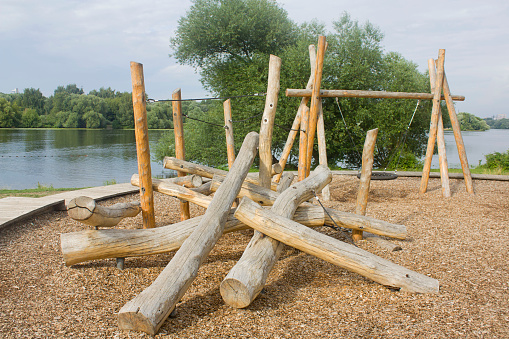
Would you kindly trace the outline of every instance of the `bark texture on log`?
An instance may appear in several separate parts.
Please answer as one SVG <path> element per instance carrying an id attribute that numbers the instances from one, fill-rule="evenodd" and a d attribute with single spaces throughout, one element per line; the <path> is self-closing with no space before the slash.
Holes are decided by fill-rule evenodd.
<path id="1" fill-rule="evenodd" d="M 68 205 L 67 208 L 68 215 L 73 219 L 93 227 L 111 227 L 117 225 L 123 218 L 137 216 L 141 210 L 141 206 L 140 202 L 122 203 L 116 204 L 112 206 L 104 206 L 98 205 L 94 199 L 85 196 L 81 196 L 71 200 Z"/>
<path id="2" fill-rule="evenodd" d="M 320 97 L 327 97 L 334 98 L 338 97 L 361 98 L 377 98 L 384 99 L 382 98 L 393 99 L 411 99 L 432 100 L 434 96 L 429 93 L 417 93 L 399 92 L 377 91 L 349 90 L 320 90 Z M 286 96 L 291 97 L 311 97 L 312 91 L 308 89 L 286 89 Z M 465 96 L 454 95 L 450 97 L 454 101 L 465 101 Z M 441 95 L 441 99 L 444 100 L 445 96 Z"/>
<path id="3" fill-rule="evenodd" d="M 264 286 L 269 273 L 277 260 L 284 245 L 278 241 L 257 232 L 253 237 L 238 262 L 230 271 L 220 286 L 220 291 L 224 301 L 229 305 L 238 308 L 243 308 L 248 306 L 256 297 Z M 314 197 L 314 191 L 321 189 L 332 180 L 332 175 L 329 169 L 323 166 L 318 166 L 310 177 L 291 186 L 279 195 L 271 209 L 275 213 L 286 218 L 291 218 L 301 203 Z"/>
<path id="4" fill-rule="evenodd" d="M 288 245 L 368 278 L 383 285 L 399 289 L 406 292 L 427 293 L 439 293 L 439 284 L 437 280 L 395 264 L 385 259 L 376 256 L 371 253 L 303 226 L 287 218 L 282 217 L 271 210 L 266 210 L 247 198 L 243 198 L 235 213 L 235 217 L 261 232 Z"/>
<path id="5" fill-rule="evenodd" d="M 199 224 L 191 234 L 184 242 L 171 261 L 151 285 L 121 308 L 118 315 L 120 329 L 142 331 L 154 335 L 185 293 L 198 273 L 198 268 L 206 257 L 222 234 L 232 204 L 237 195 L 242 183 L 250 168 L 256 153 L 259 139 L 258 133 L 251 132 L 246 137 L 236 160 L 228 174 L 222 187 L 216 191 L 213 199 Z"/>

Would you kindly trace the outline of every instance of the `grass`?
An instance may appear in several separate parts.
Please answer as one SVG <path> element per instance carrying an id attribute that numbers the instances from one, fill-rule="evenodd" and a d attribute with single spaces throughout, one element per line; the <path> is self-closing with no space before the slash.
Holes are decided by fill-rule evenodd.
<path id="1" fill-rule="evenodd" d="M 0 189 L 0 198 L 11 197 L 29 197 L 36 198 L 59 193 L 65 191 L 69 191 L 76 190 L 76 188 L 55 188 L 51 185 L 47 186 L 38 183 L 38 187 L 33 189 L 14 190 L 8 189 Z"/>

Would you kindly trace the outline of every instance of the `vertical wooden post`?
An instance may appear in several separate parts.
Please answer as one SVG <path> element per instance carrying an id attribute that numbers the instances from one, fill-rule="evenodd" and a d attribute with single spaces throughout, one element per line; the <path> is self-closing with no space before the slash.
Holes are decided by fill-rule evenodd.
<path id="1" fill-rule="evenodd" d="M 300 114 L 300 123 L 299 146 L 299 153 L 298 176 L 298 181 L 301 181 L 306 178 L 307 172 L 307 132 L 309 128 L 309 109 L 306 107 L 309 101 L 309 97 L 303 97 L 299 106 L 298 115 Z M 306 89 L 311 90 L 314 82 L 315 71 L 316 67 L 316 51 L 314 45 L 309 45 L 309 50 L 311 74 L 307 84 Z"/>
<path id="2" fill-rule="evenodd" d="M 288 135 L 286 143 L 281 155 L 279 162 L 283 170 L 281 173 L 277 174 L 274 178 L 274 182 L 279 183 L 284 172 L 283 172 L 285 167 L 292 148 L 298 132 L 300 128 L 301 118 L 301 111 L 298 111 L 297 115 L 296 115 L 290 131 Z"/>
<path id="3" fill-rule="evenodd" d="M 439 161 L 441 177 L 442 191 L 442 195 L 445 197 L 450 197 L 451 195 L 449 182 L 447 157 L 446 153 L 444 136 L 444 132 L 442 115 L 441 108 L 439 108 L 439 116 L 437 132 L 437 144 L 439 156 Z M 431 91 L 433 94 L 436 81 L 436 68 L 434 59 L 429 59 L 428 64 L 430 79 L 430 83 Z"/>
<path id="4" fill-rule="evenodd" d="M 378 130 L 376 127 L 375 129 L 369 130 L 367 133 L 362 156 L 362 164 L 361 175 L 358 192 L 356 206 L 356 214 L 365 215 L 366 213 L 367 202 L 369 193 L 370 181 L 372 173 L 372 169 L 374 160 L 374 152 Z M 358 230 L 352 230 L 352 238 L 354 241 L 363 240 L 363 232 Z"/>
<path id="5" fill-rule="evenodd" d="M 324 57 L 326 48 L 326 40 L 325 36 L 320 36 L 318 41 L 317 54 L 316 65 L 312 92 L 310 108 L 309 119 L 309 126 L 307 136 L 307 156 L 306 177 L 310 174 L 311 160 L 313 150 L 315 133 L 316 129 L 318 116 L 319 104 L 321 100 L 320 93 L 320 89 L 322 77 Z"/>
<path id="6" fill-rule="evenodd" d="M 319 165 L 323 165 L 328 167 L 328 163 L 326 149 L 325 131 L 323 109 L 321 100 L 320 99 L 319 106 L 317 125 L 317 137 L 318 141 L 319 159 Z M 322 198 L 325 202 L 330 200 L 330 188 L 328 183 L 322 190 Z"/>
<path id="7" fill-rule="evenodd" d="M 443 81 L 444 75 L 444 68 L 445 50 L 440 48 L 439 53 L 437 69 L 437 77 L 434 90 L 433 106 L 432 111 L 429 134 L 428 142 L 425 160 L 423 169 L 420 190 L 421 195 L 426 192 L 428 183 L 431 164 L 435 143 L 436 139 L 438 122 Z"/>
<path id="8" fill-rule="evenodd" d="M 467 192 L 471 194 L 474 194 L 473 184 L 464 145 L 461 133 L 460 125 L 457 117 L 450 90 L 446 76 L 444 71 L 443 88 L 444 94 L 454 134 L 460 160 L 462 168 Z"/>
<path id="9" fill-rule="evenodd" d="M 130 64 L 132 85 L 132 95 L 134 115 L 136 144 L 138 163 L 138 169 L 140 181 L 140 199 L 142 211 L 143 223 L 143 228 L 151 228 L 155 227 L 154 205 L 150 158 L 146 104 L 144 79 L 143 70 L 143 66 L 141 63 L 131 62 Z"/>
<path id="10" fill-rule="evenodd" d="M 181 89 L 179 88 L 172 93 L 172 99 L 175 101 L 172 101 L 173 115 L 174 132 L 175 140 L 175 157 L 181 160 L 185 160 L 185 154 L 184 135 L 182 115 L 181 102 Z M 180 216 L 182 221 L 190 218 L 189 202 L 184 201 L 180 200 Z M 178 177 L 183 177 L 187 173 L 178 171 L 177 172 Z"/>
<path id="11" fill-rule="evenodd" d="M 271 188 L 272 157 L 271 146 L 272 140 L 273 126 L 277 105 L 280 86 L 280 78 L 281 58 L 270 54 L 267 92 L 265 106 L 260 129 L 259 154 L 259 159 L 260 163 L 259 168 L 259 178 L 260 186 L 268 188 Z"/>
<path id="12" fill-rule="evenodd" d="M 231 112 L 231 100 L 229 99 L 223 102 L 225 126 L 226 140 L 227 149 L 228 165 L 230 169 L 235 160 L 234 138 L 233 135 L 233 128 Z"/>

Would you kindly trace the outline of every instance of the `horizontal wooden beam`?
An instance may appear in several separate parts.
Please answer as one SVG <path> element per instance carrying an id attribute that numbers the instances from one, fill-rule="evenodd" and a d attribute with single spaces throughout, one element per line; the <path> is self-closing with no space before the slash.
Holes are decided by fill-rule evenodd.
<path id="1" fill-rule="evenodd" d="M 329 97 L 370 98 L 378 98 L 401 99 L 410 99 L 433 100 L 433 93 L 420 93 L 398 92 L 376 91 L 350 90 L 320 90 L 320 97 Z M 286 89 L 286 97 L 311 97 L 312 91 L 307 89 Z M 464 101 L 465 97 L 463 96 L 453 95 L 451 100 L 458 101 Z M 445 100 L 444 95 L 441 100 Z"/>

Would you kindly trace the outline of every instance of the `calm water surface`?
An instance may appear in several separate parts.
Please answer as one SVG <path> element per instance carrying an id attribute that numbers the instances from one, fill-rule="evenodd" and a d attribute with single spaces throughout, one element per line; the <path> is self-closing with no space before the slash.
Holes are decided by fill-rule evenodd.
<path id="1" fill-rule="evenodd" d="M 104 185 L 108 181 L 114 180 L 118 183 L 129 182 L 132 174 L 137 173 L 137 161 L 134 130 L 69 130 L 65 129 L 47 130 L 19 129 L 0 129 L 0 188 L 21 189 L 37 187 L 38 183 L 58 188 L 63 187 L 84 187 Z M 470 166 L 477 166 L 480 161 L 484 161 L 484 155 L 497 151 L 504 152 L 509 148 L 509 130 L 491 130 L 484 132 L 463 132 L 463 137 Z M 445 137 L 449 168 L 461 168 L 452 131 L 446 131 Z M 174 174 L 172 171 L 164 169 L 161 163 L 153 160 L 151 164 L 153 176 L 167 177 Z M 172 131 L 151 130 L 148 134 L 152 151 L 161 136 Z M 438 155 L 433 158 L 432 168 L 438 168 Z"/>
<path id="2" fill-rule="evenodd" d="M 118 183 L 129 182 L 132 174 L 137 173 L 137 160 L 134 130 L 68 130 L 64 129 L 46 130 L 20 129 L 0 129 L 0 188 L 18 189 L 33 188 L 37 187 L 38 183 L 56 188 L 65 187 L 80 187 L 99 186 L 103 185 L 108 181 L 114 180 Z M 161 164 L 153 160 L 151 164 L 153 176 L 169 176 L 172 171 L 164 169 Z M 150 145 L 153 150 L 157 142 L 162 135 L 169 131 L 151 130 L 149 134 Z"/>

